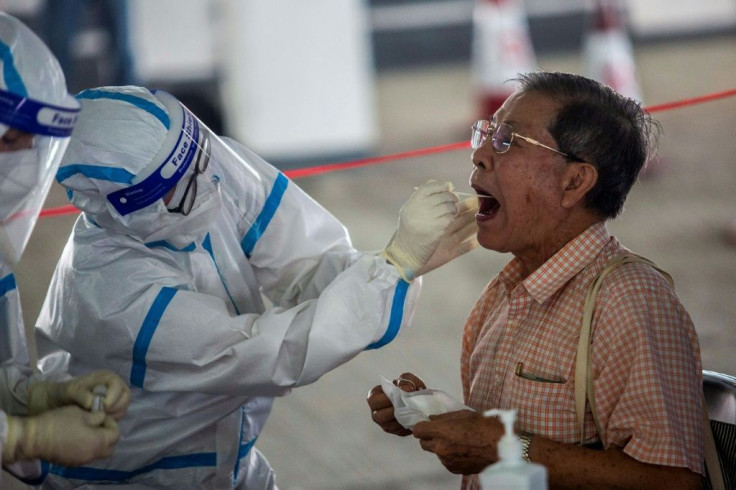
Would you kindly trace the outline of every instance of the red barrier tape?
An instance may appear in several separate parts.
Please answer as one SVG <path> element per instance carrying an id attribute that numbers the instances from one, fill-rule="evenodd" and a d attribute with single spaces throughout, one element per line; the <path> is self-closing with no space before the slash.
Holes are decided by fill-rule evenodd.
<path id="1" fill-rule="evenodd" d="M 74 213 L 79 211 L 75 206 L 70 204 L 71 205 L 66 205 L 54 208 L 44 209 L 40 212 L 39 217 L 45 217 L 62 215 Z"/>
<path id="2" fill-rule="evenodd" d="M 291 179 L 305 178 L 335 171 L 344 170 L 393 161 L 468 148 L 470 145 L 469 141 L 448 144 L 387 155 L 344 162 L 284 171 L 285 175 Z M 650 113 L 661 112 L 687 106 L 699 104 L 736 95 L 736 88 L 724 91 L 652 106 L 644 108 Z M 47 217 L 75 213 L 79 210 L 71 204 L 59 207 L 41 210 L 40 217 Z"/>
<path id="3" fill-rule="evenodd" d="M 736 89 L 733 89 L 725 91 L 678 101 L 647 107 L 646 110 L 650 113 L 652 113 L 669 110 L 685 106 L 693 105 L 711 101 L 736 95 Z"/>
<path id="4" fill-rule="evenodd" d="M 456 150 L 468 148 L 470 144 L 469 140 L 461 142 L 443 145 L 388 155 L 357 160 L 351 162 L 331 164 L 299 169 L 284 171 L 285 175 L 292 179 L 307 177 L 334 171 L 342 170 L 381 163 L 389 161 L 397 160 Z"/>

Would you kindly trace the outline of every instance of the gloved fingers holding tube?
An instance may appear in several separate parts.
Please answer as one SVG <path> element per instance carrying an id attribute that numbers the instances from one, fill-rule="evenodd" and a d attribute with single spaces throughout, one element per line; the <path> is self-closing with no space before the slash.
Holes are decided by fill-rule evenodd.
<path id="1" fill-rule="evenodd" d="M 100 400 L 104 412 L 116 420 L 120 420 L 127 410 L 130 400 L 130 390 L 121 377 L 111 371 L 103 370 L 97 370 L 70 380 L 63 383 L 64 388 L 64 404 L 76 404 L 88 410 L 94 410 L 95 400 Z"/>
<path id="2" fill-rule="evenodd" d="M 400 210 L 398 225 L 389 243 L 380 254 L 395 266 L 404 280 L 411 281 L 416 277 L 416 273 L 428 262 L 448 227 L 453 223 L 458 211 L 457 205 L 458 199 L 457 195 L 452 192 L 454 188 L 451 182 L 440 182 L 432 180 L 417 188 Z"/>
<path id="3" fill-rule="evenodd" d="M 416 272 L 415 277 L 418 277 L 440 267 L 456 258 L 469 252 L 479 246 L 477 238 L 478 227 L 475 218 L 479 206 L 477 197 L 470 197 L 457 203 L 457 214 L 440 239 L 434 252 L 426 263 Z"/>
<path id="4" fill-rule="evenodd" d="M 91 411 L 95 408 L 100 408 L 115 420 L 119 420 L 126 413 L 130 400 L 130 390 L 121 377 L 111 371 L 99 370 L 59 383 L 42 381 L 31 385 L 28 391 L 28 414 L 37 414 L 51 409 L 68 405 L 77 405 L 82 408 Z"/>
<path id="5" fill-rule="evenodd" d="M 8 430 L 2 454 L 3 465 L 23 460 L 42 459 L 53 463 L 72 466 L 84 464 L 96 459 L 111 455 L 119 438 L 119 430 L 115 419 L 103 412 L 90 412 L 76 406 L 71 405 L 50 410 L 39 415 L 26 417 L 16 416 L 7 417 Z"/>
<path id="6" fill-rule="evenodd" d="M 405 428 L 396 420 L 394 412 L 394 407 L 391 401 L 385 393 L 380 385 L 376 385 L 368 393 L 367 400 L 371 413 L 372 420 L 384 430 L 385 432 L 403 437 L 412 434 L 411 430 Z M 426 385 L 419 377 L 411 373 L 403 373 L 397 379 L 393 380 L 394 384 L 404 391 L 410 392 L 425 389 Z"/>

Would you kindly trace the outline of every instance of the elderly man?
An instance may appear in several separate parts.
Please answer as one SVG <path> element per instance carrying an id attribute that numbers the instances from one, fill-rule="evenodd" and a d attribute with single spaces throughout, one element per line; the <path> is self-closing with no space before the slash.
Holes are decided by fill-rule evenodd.
<path id="1" fill-rule="evenodd" d="M 626 196 L 646 161 L 651 139 L 658 127 L 638 104 L 597 82 L 572 74 L 538 72 L 519 77 L 517 90 L 489 121 L 479 120 L 473 127 L 473 171 L 469 181 L 479 195 L 478 240 L 485 249 L 513 253 L 514 259 L 487 285 L 464 327 L 461 369 L 465 404 L 476 410 L 445 413 L 415 425 L 412 430 L 424 449 L 435 453 L 450 472 L 463 474 L 463 488 L 478 488 L 477 473 L 497 460 L 497 443 L 504 429 L 497 419 L 483 417 L 480 412 L 492 408 L 516 408 L 525 458 L 548 467 L 550 487 L 591 488 L 698 488 L 703 470 L 701 395 L 701 368 L 697 338 L 692 322 L 668 281 L 652 267 L 636 262 L 615 269 L 602 283 L 593 317 L 590 356 L 595 413 L 586 405 L 582 442 L 575 409 L 575 362 L 586 290 L 594 277 L 613 260 L 629 252 L 607 230 L 605 222 L 621 213 Z M 402 435 L 413 433 L 398 424 L 386 395 L 376 386 L 367 396 L 373 419 L 387 432 Z M 400 387 L 408 391 L 426 386 L 418 377 L 405 372 L 400 378 L 411 380 Z"/>

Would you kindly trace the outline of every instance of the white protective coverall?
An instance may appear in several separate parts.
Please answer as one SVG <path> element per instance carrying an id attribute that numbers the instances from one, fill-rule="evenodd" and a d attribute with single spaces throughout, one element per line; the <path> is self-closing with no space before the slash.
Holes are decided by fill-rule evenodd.
<path id="1" fill-rule="evenodd" d="M 271 410 L 273 397 L 287 394 L 294 387 L 307 384 L 362 352 L 389 343 L 411 320 L 421 284 L 402 281 L 396 269 L 377 254 L 356 252 L 342 224 L 270 164 L 235 141 L 215 136 L 171 95 L 138 87 L 103 87 L 78 94 L 83 106 L 71 143 L 56 177 L 82 212 L 63 252 L 36 327 L 43 371 L 57 369 L 66 364 L 72 375 L 105 366 L 129 380 L 133 396 L 127 415 L 120 421 L 121 439 L 112 457 L 81 468 L 52 467 L 48 481 L 60 487 L 118 484 L 132 488 L 271 488 L 275 485 L 271 467 L 254 446 Z M 189 216 L 168 212 L 162 197 L 173 184 L 177 187 L 168 209 L 178 202 L 197 167 L 207 167 L 197 178 L 197 195 Z M 268 308 L 261 293 L 273 304 Z"/>
<path id="2" fill-rule="evenodd" d="M 8 415 L 22 415 L 26 413 L 27 390 L 31 371 L 18 289 L 13 271 L 29 239 L 69 139 L 80 105 L 67 91 L 64 75 L 56 59 L 38 37 L 22 23 L 10 15 L 0 12 L 0 137 L 11 128 L 33 135 L 32 148 L 0 152 L 0 460 L 8 433 Z M 37 483 L 43 479 L 42 465 L 37 461 L 14 464 L 6 469 L 28 483 Z"/>

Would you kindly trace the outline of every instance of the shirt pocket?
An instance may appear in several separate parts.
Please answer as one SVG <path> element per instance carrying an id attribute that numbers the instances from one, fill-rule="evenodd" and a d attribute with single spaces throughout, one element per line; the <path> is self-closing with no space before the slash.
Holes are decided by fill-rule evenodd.
<path id="1" fill-rule="evenodd" d="M 574 380 L 549 380 L 526 373 L 522 375 L 513 374 L 506 393 L 504 405 L 518 409 L 518 418 L 520 425 L 523 430 L 561 441 L 568 441 L 575 442 L 578 437 L 576 433 L 577 424 L 573 397 L 574 387 Z"/>
<path id="2" fill-rule="evenodd" d="M 564 384 L 567 382 L 560 376 L 550 375 L 546 375 L 538 374 L 533 371 L 525 370 L 523 362 L 517 362 L 514 373 L 518 377 L 530 381 L 543 383 Z"/>

